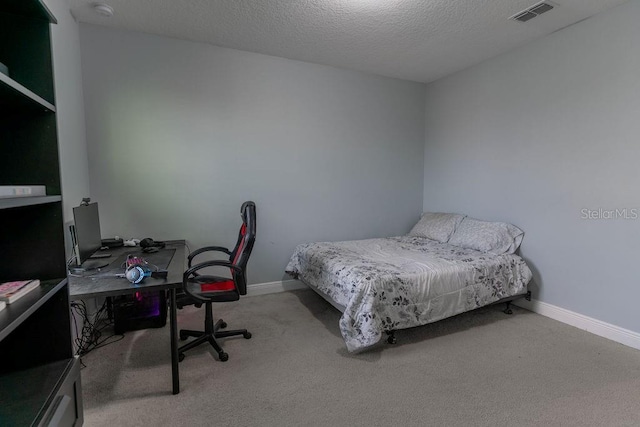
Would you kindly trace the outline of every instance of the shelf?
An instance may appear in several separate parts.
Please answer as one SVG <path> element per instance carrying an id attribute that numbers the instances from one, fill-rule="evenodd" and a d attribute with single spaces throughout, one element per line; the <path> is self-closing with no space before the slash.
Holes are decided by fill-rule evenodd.
<path id="1" fill-rule="evenodd" d="M 3 73 L 0 73 L 0 111 L 4 113 L 35 112 L 56 112 L 55 106 Z"/>
<path id="2" fill-rule="evenodd" d="M 24 1 L 26 0 L 4 0 L 3 8 L 4 12 L 16 15 L 35 18 L 35 19 L 44 20 L 51 23 L 57 23 L 55 18 L 44 3 L 40 0 Z"/>
<path id="3" fill-rule="evenodd" d="M 23 426 L 36 425 L 42 417 L 46 409 L 51 403 L 61 383 L 73 366 L 75 358 L 64 359 L 29 369 L 10 373 L 0 376 L 0 417 L 2 425 Z"/>
<path id="4" fill-rule="evenodd" d="M 49 195 L 20 197 L 0 197 L 0 221 L 3 227 L 0 236 L 0 282 L 39 278 L 41 285 L 0 310 L 0 426 L 82 426 L 83 414 L 79 358 L 73 356 L 73 340 L 65 257 L 64 218 L 62 203 L 51 33 L 51 24 L 57 21 L 45 4 L 49 0 L 0 0 L 0 26 L 3 37 L 0 43 L 0 62 L 9 69 L 7 74 L 0 73 L 0 143 L 3 155 L 0 165 L 0 186 L 41 184 Z"/>
<path id="5" fill-rule="evenodd" d="M 62 287 L 66 285 L 66 279 L 43 281 L 38 289 L 34 289 L 16 301 L 11 304 L 7 304 L 5 308 L 0 313 L 0 342 L 17 328 L 27 319 L 40 307 L 45 303 Z"/>
<path id="6" fill-rule="evenodd" d="M 51 203 L 59 202 L 63 199 L 58 195 L 52 196 L 37 196 L 4 198 L 0 198 L 0 210 L 14 208 L 19 207 L 32 206 Z"/>

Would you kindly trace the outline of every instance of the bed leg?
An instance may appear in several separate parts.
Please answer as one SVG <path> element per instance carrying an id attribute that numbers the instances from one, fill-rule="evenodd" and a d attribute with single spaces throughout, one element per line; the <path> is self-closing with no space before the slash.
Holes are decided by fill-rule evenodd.
<path id="1" fill-rule="evenodd" d="M 504 311 L 503 312 L 508 315 L 514 314 L 510 307 L 511 303 L 511 301 L 507 301 L 506 303 L 506 307 Z"/>
<path id="2" fill-rule="evenodd" d="M 531 291 L 528 291 L 526 295 L 525 296 L 525 300 L 530 301 L 531 301 L 532 297 L 532 295 Z"/>
<path id="3" fill-rule="evenodd" d="M 397 340 L 395 336 L 395 331 L 393 330 L 389 331 L 386 331 L 387 335 L 388 335 L 387 340 L 388 343 L 390 344 L 394 344 L 398 341 Z"/>

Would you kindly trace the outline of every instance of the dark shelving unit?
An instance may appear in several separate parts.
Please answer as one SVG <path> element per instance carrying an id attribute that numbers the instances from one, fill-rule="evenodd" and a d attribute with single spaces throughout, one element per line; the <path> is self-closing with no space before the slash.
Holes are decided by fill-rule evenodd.
<path id="1" fill-rule="evenodd" d="M 0 198 L 0 282 L 40 278 L 41 286 L 0 310 L 0 424 L 15 426 L 78 426 L 83 424 L 83 415 L 79 360 L 73 353 L 71 325 L 64 245 L 63 220 L 50 33 L 50 25 L 57 21 L 40 0 L 4 0 L 0 7 L 0 60 L 8 69 L 8 74 L 0 74 L 0 185 L 13 186 L 42 185 L 46 187 L 47 196 Z"/>

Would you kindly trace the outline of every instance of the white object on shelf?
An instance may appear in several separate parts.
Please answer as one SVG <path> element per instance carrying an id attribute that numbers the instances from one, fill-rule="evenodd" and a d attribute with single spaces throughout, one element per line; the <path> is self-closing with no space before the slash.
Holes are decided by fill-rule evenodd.
<path id="1" fill-rule="evenodd" d="M 29 186 L 0 186 L 0 198 L 15 197 L 23 197 L 42 196 L 46 196 L 46 187 L 43 185 L 31 185 Z"/>

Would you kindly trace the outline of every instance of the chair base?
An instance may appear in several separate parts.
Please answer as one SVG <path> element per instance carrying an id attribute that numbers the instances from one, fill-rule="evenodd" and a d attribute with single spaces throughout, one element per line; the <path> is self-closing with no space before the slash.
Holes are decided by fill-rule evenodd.
<path id="1" fill-rule="evenodd" d="M 179 358 L 180 362 L 184 360 L 184 352 L 198 346 L 203 343 L 208 342 L 217 353 L 219 361 L 227 361 L 229 356 L 216 341 L 216 338 L 221 338 L 241 335 L 246 339 L 250 339 L 252 334 L 245 329 L 233 330 L 219 330 L 227 327 L 227 323 L 220 319 L 214 325 L 213 320 L 211 303 L 205 303 L 205 331 L 185 330 L 179 330 L 179 336 L 180 340 L 184 340 L 190 337 L 195 337 L 196 339 L 178 348 Z"/>

